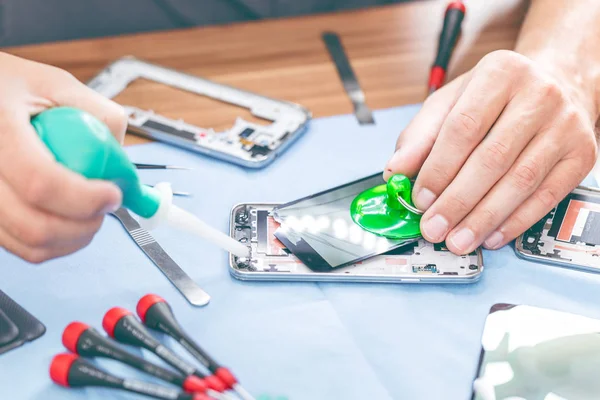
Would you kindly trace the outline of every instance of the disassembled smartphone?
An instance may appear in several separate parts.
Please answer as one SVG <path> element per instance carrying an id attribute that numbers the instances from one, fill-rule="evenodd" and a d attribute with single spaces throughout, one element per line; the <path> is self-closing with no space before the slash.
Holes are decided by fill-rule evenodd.
<path id="1" fill-rule="evenodd" d="M 350 209 L 352 201 L 365 190 L 385 183 L 381 172 L 278 206 L 273 211 L 271 216 L 282 225 L 274 234 L 277 239 L 306 266 L 317 272 L 326 272 L 333 268 L 339 268 L 352 265 L 377 255 L 386 253 L 394 249 L 417 241 L 418 237 L 407 239 L 390 239 L 364 230 L 352 220 Z"/>
<path id="2" fill-rule="evenodd" d="M 600 189 L 580 186 L 572 192 L 553 210 L 516 240 L 515 247 L 518 256 L 527 259 L 587 271 L 600 272 Z"/>
<path id="3" fill-rule="evenodd" d="M 144 79 L 248 109 L 256 117 L 272 121 L 270 125 L 265 126 L 237 118 L 233 127 L 225 131 L 217 132 L 210 128 L 204 128 L 187 123 L 182 120 L 173 120 L 157 114 L 151 110 L 145 110 L 131 106 L 124 105 L 129 118 L 129 129 L 132 133 L 168 143 L 246 167 L 261 168 L 270 163 L 306 130 L 311 116 L 308 110 L 296 104 L 273 99 L 177 71 L 152 64 L 130 57 L 126 57 L 116 61 L 103 70 L 88 83 L 89 87 L 109 98 L 113 98 L 126 89 L 130 84 L 138 79 Z"/>
<path id="4" fill-rule="evenodd" d="M 244 260 L 230 254 L 230 272 L 235 278 L 243 280 L 290 281 L 333 281 L 358 282 L 432 283 L 470 283 L 478 280 L 483 270 L 482 254 L 480 249 L 466 256 L 457 256 L 447 250 L 443 245 L 431 244 L 421 239 L 404 246 L 346 267 L 332 268 L 325 272 L 314 271 L 305 265 L 286 248 L 274 235 L 280 225 L 273 217 L 272 213 L 278 204 L 241 204 L 234 207 L 231 213 L 230 236 L 251 247 L 251 257 Z"/>

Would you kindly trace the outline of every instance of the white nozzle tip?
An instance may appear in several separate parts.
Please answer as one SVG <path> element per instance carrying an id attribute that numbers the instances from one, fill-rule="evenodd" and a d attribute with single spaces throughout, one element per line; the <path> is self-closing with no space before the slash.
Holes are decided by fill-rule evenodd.
<path id="1" fill-rule="evenodd" d="M 140 217 L 139 222 L 142 228 L 149 231 L 154 229 L 166 221 L 168 217 L 172 203 L 173 195 L 172 189 L 170 183 L 166 182 L 161 182 L 153 187 L 159 192 L 161 199 L 158 210 L 152 217 L 148 218 L 144 218 Z"/>
<path id="2" fill-rule="evenodd" d="M 239 257 L 249 257 L 250 253 L 250 248 L 211 226 L 194 215 L 176 206 L 172 205 L 168 211 L 167 220 L 171 226 L 191 233 L 197 236 L 210 241 L 229 252 Z"/>

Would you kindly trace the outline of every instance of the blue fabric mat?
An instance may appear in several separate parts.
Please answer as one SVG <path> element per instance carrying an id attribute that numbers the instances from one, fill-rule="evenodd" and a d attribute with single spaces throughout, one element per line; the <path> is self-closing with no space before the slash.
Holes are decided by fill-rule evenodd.
<path id="1" fill-rule="evenodd" d="M 600 318 L 600 276 L 519 260 L 511 247 L 484 253 L 485 271 L 480 282 L 470 285 L 433 285 L 274 283 L 239 282 L 229 276 L 226 252 L 169 229 L 156 230 L 153 234 L 166 250 L 213 298 L 206 308 L 192 308 L 137 247 L 116 220 L 108 217 L 92 245 L 76 254 L 38 266 L 30 265 L 4 252 L 0 252 L 0 287 L 48 326 L 44 337 L 0 357 L 0 400 L 105 398 L 132 399 L 139 397 L 100 389 L 66 390 L 51 383 L 47 369 L 53 354 L 64 351 L 60 337 L 65 326 L 76 319 L 101 329 L 101 317 L 111 306 L 122 306 L 133 310 L 138 299 L 148 292 L 160 294 L 173 305 L 179 320 L 216 359 L 231 368 L 250 391 L 256 394 L 287 395 L 291 400 L 374 399 L 447 400 L 468 398 L 479 355 L 481 331 L 490 305 L 498 302 L 521 303 L 567 311 Z M 230 208 L 236 203 L 258 201 L 285 202 L 380 171 L 393 151 L 397 135 L 418 110 L 418 105 L 375 112 L 377 126 L 360 127 L 350 115 L 314 120 L 308 133 L 265 170 L 251 171 L 157 143 L 127 148 L 135 162 L 176 164 L 195 168 L 191 171 L 141 171 L 145 184 L 171 180 L 174 190 L 193 191 L 194 198 L 178 198 L 175 202 L 226 232 Z M 119 375 L 147 378 L 109 361 L 99 363 Z"/>

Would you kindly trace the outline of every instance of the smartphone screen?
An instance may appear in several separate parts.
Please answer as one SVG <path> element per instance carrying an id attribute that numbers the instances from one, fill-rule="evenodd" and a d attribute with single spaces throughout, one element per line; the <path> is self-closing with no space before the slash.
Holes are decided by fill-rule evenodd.
<path id="1" fill-rule="evenodd" d="M 292 253 L 306 265 L 316 271 L 323 271 L 353 264 L 376 255 L 381 254 L 410 243 L 416 242 L 419 238 L 400 240 L 390 239 L 367 232 L 353 222 L 350 212 L 350 205 L 357 195 L 368 189 L 385 183 L 382 177 L 382 172 L 290 203 L 276 207 L 273 212 L 274 218 L 282 225 L 274 234 Z"/>
<path id="2" fill-rule="evenodd" d="M 587 400 L 600 398 L 600 380 L 597 375 L 600 368 L 600 321 L 578 315 L 525 305 L 496 304 L 491 309 L 486 321 L 482 339 L 482 348 L 477 376 L 473 384 L 474 388 L 472 400 Z"/>

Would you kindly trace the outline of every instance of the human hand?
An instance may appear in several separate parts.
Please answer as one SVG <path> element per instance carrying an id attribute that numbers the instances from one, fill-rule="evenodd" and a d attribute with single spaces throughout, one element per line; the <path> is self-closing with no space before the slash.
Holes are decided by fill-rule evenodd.
<path id="1" fill-rule="evenodd" d="M 413 201 L 418 208 L 426 211 L 421 220 L 422 235 L 428 240 L 435 243 L 446 240 L 447 248 L 457 254 L 467 254 L 482 244 L 489 249 L 500 248 L 538 221 L 583 180 L 595 164 L 598 148 L 595 127 L 598 113 L 577 78 L 543 68 L 543 64 L 511 51 L 497 51 L 487 55 L 469 72 L 453 81 L 429 97 L 418 114 L 398 139 L 396 152 L 387 164 L 384 175 L 386 179 L 396 172 L 417 177 L 413 192 Z"/>
<path id="2" fill-rule="evenodd" d="M 36 263 L 71 253 L 87 245 L 101 225 L 104 214 L 120 207 L 122 194 L 118 187 L 109 182 L 89 180 L 69 170 L 56 162 L 53 156 L 38 137 L 30 122 L 30 117 L 55 106 L 68 106 L 83 109 L 107 124 L 114 136 L 122 142 L 128 124 L 123 108 L 93 91 L 64 70 L 0 53 L 0 85 L 2 91 L 0 105 L 0 246 L 26 260 Z"/>

